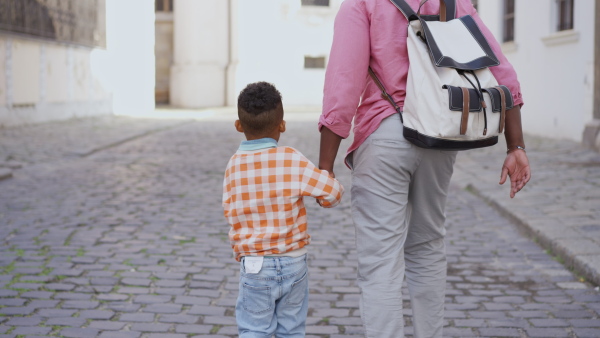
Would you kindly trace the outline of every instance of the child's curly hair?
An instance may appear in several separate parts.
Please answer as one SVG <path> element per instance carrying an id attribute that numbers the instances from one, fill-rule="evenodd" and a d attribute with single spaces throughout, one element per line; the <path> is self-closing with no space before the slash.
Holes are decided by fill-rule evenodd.
<path id="1" fill-rule="evenodd" d="M 241 91 L 238 97 L 238 117 L 245 131 L 252 134 L 258 134 L 275 129 L 283 118 L 282 99 L 280 92 L 272 84 L 265 82 L 256 82 L 248 85 Z"/>

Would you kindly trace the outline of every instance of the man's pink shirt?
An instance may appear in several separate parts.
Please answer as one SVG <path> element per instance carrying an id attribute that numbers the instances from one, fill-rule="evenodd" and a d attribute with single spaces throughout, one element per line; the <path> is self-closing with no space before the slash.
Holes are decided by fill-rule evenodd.
<path id="1" fill-rule="evenodd" d="M 358 148 L 370 134 L 378 128 L 382 120 L 396 112 L 389 102 L 382 98 L 380 90 L 368 75 L 368 66 L 373 69 L 401 109 L 404 102 L 409 64 L 406 40 L 407 34 L 408 22 L 402 13 L 388 0 L 344 0 L 335 20 L 333 42 L 325 77 L 323 111 L 319 121 L 319 130 L 324 126 L 343 138 L 348 138 L 354 118 L 354 141 L 348 150 L 348 154 Z M 457 0 L 457 17 L 469 14 L 475 19 L 501 64 L 490 69 L 500 84 L 505 85 L 510 89 L 515 104 L 523 105 L 520 87 L 515 70 L 503 54 L 500 46 L 490 31 L 483 23 L 469 0 Z M 422 14 L 439 14 L 439 0 L 429 0 L 421 9 Z M 406 0 L 417 11 L 420 0 Z"/>

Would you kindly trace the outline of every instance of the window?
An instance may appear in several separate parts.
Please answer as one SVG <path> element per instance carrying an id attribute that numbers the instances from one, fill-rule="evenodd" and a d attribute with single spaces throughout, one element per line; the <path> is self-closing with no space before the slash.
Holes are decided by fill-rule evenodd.
<path id="1" fill-rule="evenodd" d="M 173 10 L 173 0 L 155 0 L 155 11 L 158 12 L 172 12 Z"/>
<path id="2" fill-rule="evenodd" d="M 478 9 L 478 0 L 471 0 L 472 4 L 477 11 Z"/>
<path id="3" fill-rule="evenodd" d="M 503 31 L 503 42 L 507 42 L 514 41 L 515 23 L 515 0 L 504 0 L 504 4 Z"/>
<path id="4" fill-rule="evenodd" d="M 574 0 L 556 0 L 557 6 L 557 31 L 569 30 L 574 28 L 574 17 L 573 19 Z"/>
<path id="5" fill-rule="evenodd" d="M 301 0 L 301 5 L 304 6 L 324 6 L 328 7 L 330 2 L 329 0 Z"/>
<path id="6" fill-rule="evenodd" d="M 325 57 L 315 57 L 305 56 L 304 61 L 304 68 L 307 69 L 324 69 L 325 67 Z"/>

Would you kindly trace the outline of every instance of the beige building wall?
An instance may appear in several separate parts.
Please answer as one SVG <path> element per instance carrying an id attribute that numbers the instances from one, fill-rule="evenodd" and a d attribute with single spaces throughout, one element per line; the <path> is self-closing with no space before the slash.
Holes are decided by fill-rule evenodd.
<path id="1" fill-rule="evenodd" d="M 103 30 L 106 25 L 106 48 L 96 48 L 41 38 L 31 37 L 0 31 L 0 126 L 20 125 L 68 118 L 114 114 L 142 115 L 154 109 L 154 0 L 140 0 L 124 2 L 120 0 L 99 0 L 102 12 L 97 15 L 98 20 L 104 21 L 97 25 Z"/>
<path id="2" fill-rule="evenodd" d="M 56 45 L 48 45 L 45 47 L 46 51 L 46 59 L 43 65 L 47 83 L 45 95 L 45 101 L 49 103 L 66 102 L 69 98 L 67 86 L 68 69 L 67 54 L 67 49 Z"/>
<path id="3" fill-rule="evenodd" d="M 92 76 L 90 66 L 90 58 L 89 51 L 83 50 L 79 48 L 75 48 L 71 50 L 73 61 L 73 75 L 72 79 L 73 83 L 72 86 L 74 91 L 73 96 L 73 101 L 83 101 L 92 100 Z"/>
<path id="4" fill-rule="evenodd" d="M 13 74 L 12 81 L 12 96 L 11 100 L 13 107 L 28 106 L 33 106 L 39 102 L 40 96 L 40 44 L 32 41 L 20 40 L 11 40 L 9 45 L 12 61 L 11 68 Z"/>
<path id="5" fill-rule="evenodd" d="M 98 91 L 90 65 L 90 59 L 93 49 L 38 39 L 2 33 L 0 37 L 0 104 L 0 126 L 20 125 L 76 117 L 92 116 L 112 113 L 111 94 L 104 88 Z"/>

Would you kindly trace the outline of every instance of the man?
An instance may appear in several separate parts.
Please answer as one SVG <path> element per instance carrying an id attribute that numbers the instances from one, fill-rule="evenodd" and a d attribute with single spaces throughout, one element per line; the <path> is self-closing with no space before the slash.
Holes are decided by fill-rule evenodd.
<path id="1" fill-rule="evenodd" d="M 354 140 L 347 153 L 346 163 L 352 170 L 352 212 L 356 228 L 358 261 L 358 284 L 361 290 L 360 308 L 367 338 L 403 337 L 403 326 L 401 284 L 406 274 L 411 299 L 415 337 L 442 337 L 446 272 L 447 268 L 444 241 L 444 229 L 446 197 L 456 155 L 456 151 L 444 151 L 418 148 L 404 139 L 399 115 L 382 96 L 377 86 L 367 75 L 369 66 L 378 75 L 397 104 L 403 108 L 409 63 L 406 42 L 408 21 L 389 0 L 344 0 L 336 19 L 334 29 L 334 38 L 325 79 L 323 112 L 320 119 L 321 143 L 319 167 L 333 174 L 333 165 L 341 140 L 349 136 L 351 127 L 354 122 Z M 511 199 L 529 180 L 531 175 L 521 129 L 520 108 L 523 102 L 516 74 L 489 30 L 484 25 L 469 0 L 456 0 L 457 16 L 472 14 L 500 61 L 500 65 L 490 69 L 500 84 L 507 86 L 513 95 L 514 108 L 507 111 L 505 132 L 508 148 L 501 174 L 500 184 L 510 177 L 511 184 Z M 421 7 L 421 14 L 439 14 L 439 1 L 429 1 Z M 420 0 L 406 0 L 414 10 L 419 7 Z"/>

